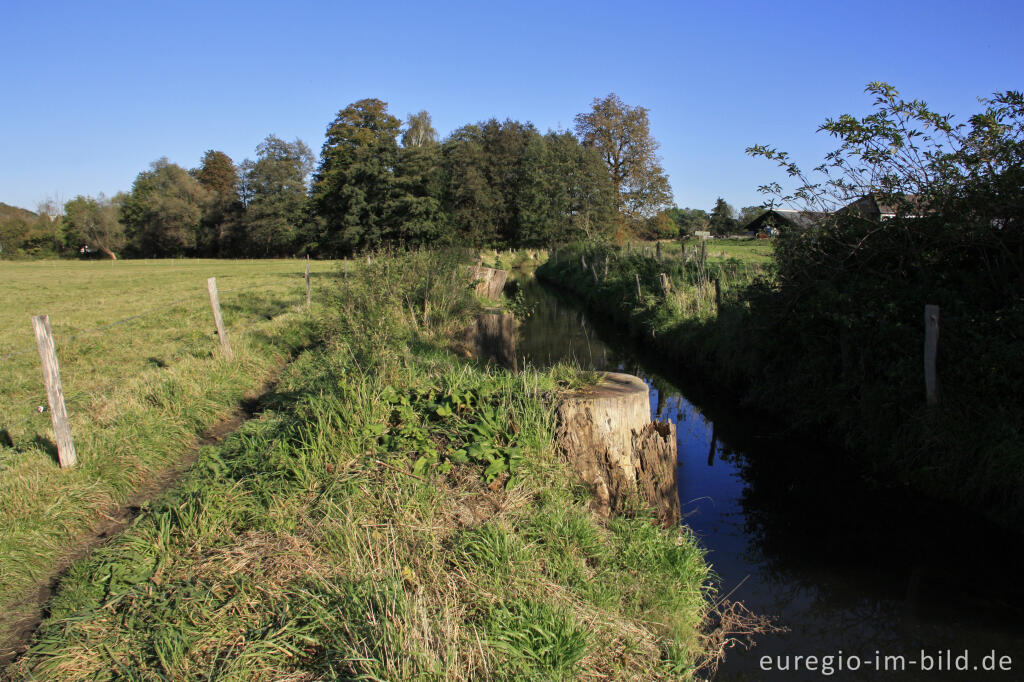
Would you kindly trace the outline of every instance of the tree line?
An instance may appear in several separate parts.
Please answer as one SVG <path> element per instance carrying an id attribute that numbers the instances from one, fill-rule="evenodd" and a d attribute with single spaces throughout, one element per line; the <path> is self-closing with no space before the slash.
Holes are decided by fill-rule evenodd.
<path id="1" fill-rule="evenodd" d="M 0 248 L 44 252 L 47 233 L 56 252 L 88 251 L 104 257 L 272 257 L 303 255 L 339 257 L 374 248 L 447 244 L 499 248 L 547 245 L 564 241 L 652 234 L 654 225 L 681 225 L 666 213 L 673 200 L 670 187 L 657 155 L 658 144 L 650 132 L 647 108 L 628 105 L 612 94 L 594 99 L 592 109 L 575 117 L 574 131 L 539 132 L 531 122 L 492 119 L 462 126 L 441 140 L 426 110 L 401 120 L 389 113 L 385 102 L 370 97 L 348 105 L 328 124 L 319 159 L 300 138 L 290 142 L 270 134 L 256 147 L 255 158 L 236 162 L 221 150 L 207 150 L 196 168 L 186 169 L 162 157 L 138 174 L 130 190 L 110 197 L 78 196 L 66 203 L 60 216 L 28 228 L 28 216 L 13 218 L 0 227 Z"/>

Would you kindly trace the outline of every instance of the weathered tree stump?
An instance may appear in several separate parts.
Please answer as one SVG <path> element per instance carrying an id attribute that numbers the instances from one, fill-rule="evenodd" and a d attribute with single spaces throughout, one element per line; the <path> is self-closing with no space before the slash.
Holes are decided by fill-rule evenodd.
<path id="1" fill-rule="evenodd" d="M 499 299 L 502 294 L 508 275 L 507 271 L 494 269 L 480 266 L 470 266 L 469 269 L 472 279 L 476 282 L 475 293 L 480 296 L 491 299 Z"/>
<path id="2" fill-rule="evenodd" d="M 558 422 L 557 437 L 560 448 L 594 495 L 592 506 L 596 512 L 607 517 L 626 508 L 628 499 L 635 496 L 654 511 L 662 524 L 667 526 L 679 523 L 680 513 L 676 485 L 676 446 L 675 427 L 670 423 L 650 422 L 649 388 L 640 378 L 626 374 L 609 373 L 596 387 L 564 396 L 555 410 Z"/>

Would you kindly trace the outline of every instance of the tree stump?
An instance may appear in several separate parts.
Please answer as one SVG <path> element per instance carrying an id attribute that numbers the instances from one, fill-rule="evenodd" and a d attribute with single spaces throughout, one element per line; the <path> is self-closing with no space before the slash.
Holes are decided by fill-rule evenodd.
<path id="1" fill-rule="evenodd" d="M 676 446 L 675 427 L 670 423 L 650 422 L 649 388 L 640 378 L 626 374 L 610 373 L 595 387 L 564 396 L 556 409 L 558 442 L 561 450 L 594 494 L 592 509 L 606 517 L 626 509 L 629 498 L 636 497 L 655 512 L 661 523 L 667 526 L 679 523 L 680 515 L 676 484 Z"/>
<path id="2" fill-rule="evenodd" d="M 471 277 L 476 283 L 475 288 L 475 293 L 480 296 L 491 299 L 500 299 L 509 273 L 504 270 L 500 270 L 479 266 L 470 266 L 469 269 Z"/>

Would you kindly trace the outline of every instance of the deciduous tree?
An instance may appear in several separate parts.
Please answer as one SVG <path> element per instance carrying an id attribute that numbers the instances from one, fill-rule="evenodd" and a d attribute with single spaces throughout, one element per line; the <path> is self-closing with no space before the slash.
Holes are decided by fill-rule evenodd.
<path id="1" fill-rule="evenodd" d="M 133 184 L 131 192 L 121 203 L 121 221 L 125 227 L 126 236 L 135 252 L 141 255 L 156 257 L 191 255 L 195 252 L 203 209 L 210 194 L 184 169 L 164 157 L 152 163 L 150 169 L 139 174 Z"/>
<path id="2" fill-rule="evenodd" d="M 74 231 L 88 246 L 97 248 L 110 258 L 116 260 L 116 252 L 125 245 L 125 230 L 119 219 L 120 205 L 126 195 L 120 194 L 110 200 L 102 194 L 95 198 L 79 195 L 65 204 L 64 213 L 65 229 Z"/>
<path id="3" fill-rule="evenodd" d="M 657 151 L 659 145 L 650 132 L 648 111 L 645 107 L 627 105 L 613 93 L 602 99 L 595 97 L 591 112 L 578 114 L 575 118 L 575 129 L 584 144 L 598 150 L 607 166 L 616 192 L 615 206 L 620 213 L 635 221 L 651 217 L 671 202 L 672 196 L 668 180 L 661 166 Z"/>
<path id="4" fill-rule="evenodd" d="M 253 253 L 262 256 L 280 256 L 292 254 L 296 248 L 301 226 L 308 216 L 307 182 L 314 165 L 313 155 L 309 147 L 300 139 L 289 143 L 273 135 L 269 135 L 257 147 L 257 158 L 248 176 L 252 197 L 247 210 L 247 223 L 249 238 L 249 246 Z"/>
<path id="5" fill-rule="evenodd" d="M 406 129 L 403 133 L 402 138 L 402 146 L 407 148 L 414 147 L 421 147 L 437 143 L 438 139 L 437 132 L 433 127 L 430 114 L 426 110 L 422 110 L 416 114 L 409 114 L 406 124 Z"/>

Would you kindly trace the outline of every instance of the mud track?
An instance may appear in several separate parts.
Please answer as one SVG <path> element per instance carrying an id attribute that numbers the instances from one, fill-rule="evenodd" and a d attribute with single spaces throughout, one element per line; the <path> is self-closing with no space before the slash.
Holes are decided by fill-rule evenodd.
<path id="1" fill-rule="evenodd" d="M 228 416 L 199 435 L 194 445 L 177 461 L 159 472 L 133 493 L 125 503 L 113 509 L 102 512 L 97 523 L 88 534 L 77 538 L 55 565 L 50 575 L 43 579 L 21 600 L 7 605 L 5 611 L 19 613 L 29 609 L 31 613 L 12 623 L 4 623 L 5 617 L 0 615 L 0 625 L 8 626 L 8 634 L 0 644 L 0 671 L 28 648 L 29 643 L 36 630 L 49 614 L 48 604 L 71 565 L 122 532 L 139 514 L 144 504 L 158 499 L 177 484 L 197 460 L 200 448 L 219 443 L 249 420 L 260 414 L 264 398 L 276 385 L 284 364 L 274 370 L 260 386 L 246 393 L 242 400 Z"/>

